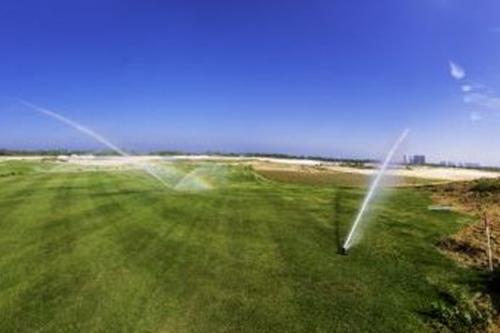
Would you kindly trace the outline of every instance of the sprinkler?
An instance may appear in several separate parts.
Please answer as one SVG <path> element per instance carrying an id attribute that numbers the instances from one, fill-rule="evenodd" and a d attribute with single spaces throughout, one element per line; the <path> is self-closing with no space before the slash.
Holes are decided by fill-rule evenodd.
<path id="1" fill-rule="evenodd" d="M 345 256 L 347 256 L 348 255 L 347 248 L 343 246 L 343 247 L 340 248 L 339 254 Z"/>
<path id="2" fill-rule="evenodd" d="M 342 247 L 344 253 L 352 244 L 352 242 L 357 230 L 357 228 L 365 213 L 373 197 L 376 193 L 380 182 L 389 166 L 390 163 L 394 155 L 401 144 L 409 133 L 409 129 L 405 129 L 394 145 L 389 152 L 380 168 L 379 169 L 375 178 L 371 184 L 369 190 L 364 199 L 361 207 L 352 226 L 348 235 Z"/>

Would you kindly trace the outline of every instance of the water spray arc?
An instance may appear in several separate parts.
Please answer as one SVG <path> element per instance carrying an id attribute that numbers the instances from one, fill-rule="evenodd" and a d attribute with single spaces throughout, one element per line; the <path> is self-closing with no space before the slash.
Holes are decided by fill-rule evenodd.
<path id="1" fill-rule="evenodd" d="M 55 112 L 41 107 L 31 103 L 24 100 L 19 100 L 23 105 L 33 110 L 57 120 L 71 127 L 88 136 L 89 136 L 118 154 L 125 157 L 130 157 L 130 155 L 112 143 L 103 136 L 84 126 L 78 123 Z M 142 164 L 141 167 L 144 171 L 159 182 L 166 187 L 170 187 L 148 164 Z"/>
<path id="2" fill-rule="evenodd" d="M 353 238 L 366 211 L 378 188 L 379 184 L 385 173 L 394 155 L 403 141 L 404 141 L 410 131 L 409 129 L 405 129 L 399 137 L 387 155 L 377 174 L 375 178 L 371 184 L 369 190 L 364 199 L 361 207 L 357 215 L 351 228 L 347 238 L 344 243 L 342 247 L 342 253 L 347 254 L 348 249 L 352 246 Z"/>

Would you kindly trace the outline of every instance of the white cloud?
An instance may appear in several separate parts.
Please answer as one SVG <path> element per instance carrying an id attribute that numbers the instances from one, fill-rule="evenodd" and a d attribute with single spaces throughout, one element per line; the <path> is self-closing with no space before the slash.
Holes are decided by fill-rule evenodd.
<path id="1" fill-rule="evenodd" d="M 459 80 L 463 79 L 464 78 L 466 74 L 464 68 L 452 61 L 449 62 L 450 70 L 450 74 L 454 79 Z"/>
<path id="2" fill-rule="evenodd" d="M 472 104 L 489 108 L 494 109 L 500 109 L 500 99 L 499 97 L 478 93 L 469 93 L 464 96 L 464 102 L 468 104 Z"/>
<path id="3" fill-rule="evenodd" d="M 462 92 L 466 93 L 475 92 L 480 92 L 484 94 L 493 94 L 493 91 L 483 84 L 475 82 L 468 82 L 470 83 L 463 84 L 461 87 Z"/>
<path id="4" fill-rule="evenodd" d="M 471 85 L 462 85 L 461 88 L 462 91 L 465 92 L 471 92 L 473 88 L 472 87 Z"/>
<path id="5" fill-rule="evenodd" d="M 500 114 L 500 97 L 496 96 L 494 92 L 487 86 L 481 83 L 466 81 L 460 85 L 460 89 L 463 94 L 463 103 L 476 107 L 480 107 L 478 111 L 474 111 L 470 112 L 469 117 L 471 121 L 479 121 L 483 119 L 483 113 L 480 111 L 486 111 L 485 108 L 494 110 Z M 464 68 L 452 61 L 449 62 L 450 70 L 450 75 L 456 80 L 461 80 L 465 78 L 466 72 Z"/>
<path id="6" fill-rule="evenodd" d="M 482 115 L 480 113 L 476 112 L 471 112 L 469 116 L 470 116 L 470 120 L 473 121 L 478 121 L 482 120 Z"/>

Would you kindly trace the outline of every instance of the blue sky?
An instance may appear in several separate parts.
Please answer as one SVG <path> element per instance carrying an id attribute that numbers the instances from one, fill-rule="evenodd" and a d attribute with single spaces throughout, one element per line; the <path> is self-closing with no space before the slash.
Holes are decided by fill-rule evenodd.
<path id="1" fill-rule="evenodd" d="M 405 127 L 412 130 L 403 152 L 422 153 L 435 160 L 450 159 L 500 165 L 500 2 L 496 0 L 401 0 L 216 1 L 102 0 L 48 1 L 4 0 L 0 9 L 0 148 L 100 148 L 98 144 L 69 128 L 22 105 L 17 99 L 24 99 L 85 124 L 127 150 L 165 149 L 281 152 L 299 154 L 317 154 L 346 157 L 380 157 Z"/>

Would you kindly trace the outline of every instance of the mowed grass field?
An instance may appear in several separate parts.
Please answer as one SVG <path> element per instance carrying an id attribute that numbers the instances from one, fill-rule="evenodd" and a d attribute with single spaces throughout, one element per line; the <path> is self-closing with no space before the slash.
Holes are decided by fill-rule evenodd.
<path id="1" fill-rule="evenodd" d="M 225 184 L 208 191 L 186 192 L 164 189 L 140 171 L 51 172 L 44 163 L 2 162 L 0 168 L 0 332 L 430 332 L 426 314 L 432 302 L 439 299 L 442 288 L 452 285 L 465 285 L 479 278 L 475 272 L 459 267 L 435 248 L 437 241 L 470 222 L 467 217 L 450 212 L 429 211 L 430 198 L 423 192 L 408 188 L 391 190 L 374 206 L 362 239 L 346 257 L 337 253 L 365 192 L 359 188 L 319 187 L 271 181 L 253 173 L 252 169 L 236 166 L 228 167 Z"/>

